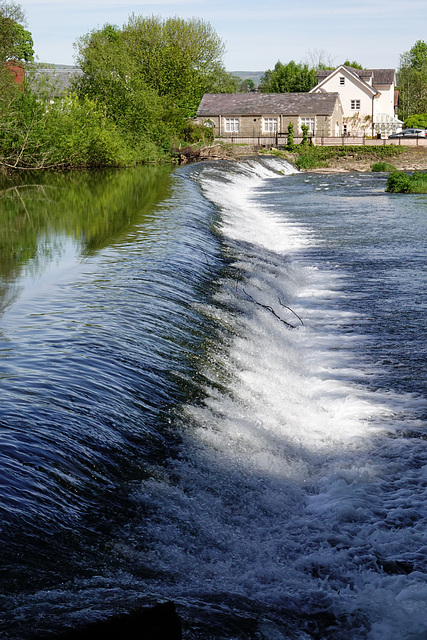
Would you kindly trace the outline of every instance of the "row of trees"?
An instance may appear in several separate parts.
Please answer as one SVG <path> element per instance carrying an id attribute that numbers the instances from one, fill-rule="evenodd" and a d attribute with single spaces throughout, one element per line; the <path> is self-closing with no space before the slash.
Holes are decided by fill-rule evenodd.
<path id="1" fill-rule="evenodd" d="M 211 26 L 199 19 L 144 17 L 133 14 L 122 28 L 107 24 L 82 36 L 76 43 L 76 62 L 83 72 L 74 83 L 72 91 L 60 100 L 52 100 L 53 88 L 34 79 L 34 72 L 27 68 L 25 90 L 14 81 L 7 65 L 12 60 L 31 62 L 34 54 L 31 33 L 27 31 L 24 12 L 17 3 L 0 0 L 0 166 L 15 168 L 42 168 L 64 166 L 126 166 L 137 163 L 170 159 L 171 151 L 201 140 L 209 140 L 211 133 L 209 129 L 191 124 L 203 93 L 233 92 L 253 89 L 253 83 L 240 81 L 228 74 L 223 64 L 224 45 Z M 399 76 L 402 117 L 427 113 L 427 45 L 419 40 L 410 51 L 402 55 Z M 317 57 L 316 63 L 277 62 L 273 70 L 266 70 L 259 89 L 264 92 L 306 92 L 316 85 L 316 69 L 334 68 Z M 361 68 L 360 64 L 346 60 L 345 65 Z"/>
<path id="2" fill-rule="evenodd" d="M 0 6 L 0 30 L 3 24 L 11 44 L 4 52 L 1 66 L 7 86 L 0 97 L 0 165 L 7 168 L 42 168 L 66 166 L 127 166 L 141 162 L 169 160 L 174 150 L 212 136 L 210 129 L 190 124 L 202 96 L 205 92 L 236 92 L 239 81 L 227 73 L 223 64 L 224 45 L 210 25 L 198 19 L 191 19 L 132 16 L 122 28 L 108 24 L 81 37 L 76 44 L 76 59 L 83 72 L 67 95 L 54 99 L 54 88 L 41 80 L 36 68 L 27 67 L 25 90 L 14 82 L 6 66 L 7 60 L 27 60 L 26 50 L 18 48 L 13 36 L 19 32 L 21 45 L 29 41 L 22 23 L 24 16 L 18 5 L 3 2 Z"/>
<path id="3" fill-rule="evenodd" d="M 268 93 L 297 92 L 307 92 L 316 86 L 317 82 L 316 74 L 318 70 L 334 69 L 336 65 L 323 61 L 324 55 L 322 51 L 316 55 L 312 54 L 313 60 L 311 64 L 304 62 L 297 63 L 292 60 L 288 63 L 284 64 L 280 61 L 277 62 L 273 70 L 267 70 L 262 77 L 259 88 L 261 92 Z M 354 68 L 363 69 L 362 65 L 355 61 L 351 62 L 347 59 L 343 64 Z"/>

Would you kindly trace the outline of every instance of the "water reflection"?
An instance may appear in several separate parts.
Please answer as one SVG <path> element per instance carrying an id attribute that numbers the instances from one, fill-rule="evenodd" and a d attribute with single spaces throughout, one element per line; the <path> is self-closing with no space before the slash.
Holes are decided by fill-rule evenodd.
<path id="1" fill-rule="evenodd" d="M 167 196 L 171 169 L 167 167 L 144 167 L 118 171 L 53 173 L 41 173 L 25 175 L 13 182 L 3 177 L 0 180 L 0 280 L 0 308 L 15 296 L 8 285 L 19 276 L 38 273 L 56 258 L 63 254 L 65 245 L 71 240 L 80 256 L 87 256 L 122 240 L 129 234 L 136 224 L 144 226 L 145 219 L 153 216 L 153 206 Z"/>

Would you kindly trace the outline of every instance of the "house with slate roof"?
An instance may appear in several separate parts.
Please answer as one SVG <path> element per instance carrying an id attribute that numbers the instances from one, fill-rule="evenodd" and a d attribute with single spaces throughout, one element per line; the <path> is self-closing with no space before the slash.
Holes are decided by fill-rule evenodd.
<path id="1" fill-rule="evenodd" d="M 75 67 L 61 67 L 35 67 L 34 74 L 31 80 L 33 87 L 37 90 L 38 86 L 44 87 L 46 82 L 50 88 L 53 98 L 60 98 L 71 88 L 73 80 L 82 75 L 83 71 L 79 68 Z"/>
<path id="2" fill-rule="evenodd" d="M 287 133 L 289 122 L 293 123 L 295 136 L 302 136 L 302 125 L 307 125 L 312 136 L 341 136 L 343 125 L 343 111 L 338 93 L 321 92 L 319 93 L 276 93 L 272 94 L 254 93 L 216 94 L 205 94 L 200 103 L 195 119 L 197 123 L 213 127 L 216 137 L 236 137 L 249 138 L 270 137 Z"/>
<path id="3" fill-rule="evenodd" d="M 402 129 L 402 123 L 396 116 L 396 74 L 394 69 L 359 69 L 341 65 L 333 70 L 319 70 L 317 74 L 318 84 L 309 92 L 313 94 L 326 93 L 339 93 L 344 114 L 343 135 L 388 135 Z"/>

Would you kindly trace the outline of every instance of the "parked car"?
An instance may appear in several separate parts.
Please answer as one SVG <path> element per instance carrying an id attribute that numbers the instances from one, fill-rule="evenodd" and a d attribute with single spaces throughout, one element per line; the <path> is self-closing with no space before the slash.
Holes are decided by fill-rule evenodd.
<path id="1" fill-rule="evenodd" d="M 423 138 L 427 137 L 427 132 L 425 129 L 409 128 L 405 129 L 400 132 L 396 133 L 390 135 L 389 138 Z"/>

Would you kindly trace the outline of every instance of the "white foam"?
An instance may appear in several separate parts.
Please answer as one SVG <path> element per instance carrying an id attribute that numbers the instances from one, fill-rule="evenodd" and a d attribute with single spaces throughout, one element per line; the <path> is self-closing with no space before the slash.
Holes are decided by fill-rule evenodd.
<path id="1" fill-rule="evenodd" d="M 201 183 L 206 194 L 221 210 L 220 232 L 230 247 L 242 280 L 223 280 L 215 304 L 200 309 L 220 324 L 205 363 L 205 401 L 182 409 L 183 445 L 180 459 L 172 461 L 164 477 L 145 481 L 137 497 L 156 514 L 143 526 L 151 563 L 178 576 L 178 592 L 199 590 L 243 595 L 271 606 L 289 598 L 309 614 L 321 592 L 323 607 L 339 616 L 368 619 L 370 640 L 427 637 L 427 626 L 422 612 L 427 601 L 425 574 L 399 575 L 399 567 L 409 559 L 413 563 L 419 548 L 427 545 L 427 453 L 417 438 L 410 440 L 400 437 L 400 427 L 415 427 L 413 397 L 369 390 L 363 383 L 372 373 L 363 359 L 365 337 L 349 330 L 354 316 L 341 310 L 338 302 L 345 274 L 309 268 L 301 251 L 313 241 L 310 230 L 288 223 L 285 216 L 262 206 L 253 198 L 253 190 L 273 174 L 266 167 L 250 162 L 224 180 L 208 169 Z M 385 571 L 386 562 L 396 567 L 396 573 Z M 407 462 L 416 459 L 416 468 Z"/>

